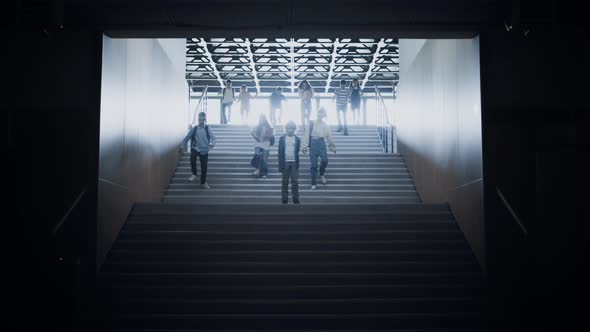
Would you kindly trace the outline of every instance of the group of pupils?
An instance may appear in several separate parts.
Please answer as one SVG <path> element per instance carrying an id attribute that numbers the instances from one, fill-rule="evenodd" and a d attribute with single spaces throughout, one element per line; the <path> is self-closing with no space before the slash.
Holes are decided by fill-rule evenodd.
<path id="1" fill-rule="evenodd" d="M 348 135 L 347 117 L 346 115 L 349 103 L 353 118 L 353 122 L 358 126 L 360 122 L 360 111 L 362 95 L 360 83 L 358 79 L 354 79 L 348 87 L 346 80 L 341 80 L 339 86 L 334 89 L 332 101 L 336 101 L 336 107 L 338 122 L 338 132 L 344 132 L 344 135 Z M 231 106 L 236 102 L 240 103 L 240 112 L 242 124 L 247 124 L 251 106 L 251 100 L 258 96 L 258 92 L 253 96 L 248 90 L 247 85 L 242 85 L 237 96 L 232 85 L 231 80 L 227 80 L 225 86 L 221 91 L 220 124 L 226 124 L 231 122 Z M 300 101 L 301 125 L 304 129 L 310 121 L 312 107 L 312 101 L 314 97 L 314 90 L 307 80 L 302 80 L 298 86 L 298 94 Z M 270 107 L 269 112 L 270 123 L 274 126 L 278 123 L 282 124 L 283 105 L 287 100 L 281 87 L 277 87 L 275 91 L 269 96 Z"/>
<path id="2" fill-rule="evenodd" d="M 323 184 L 327 185 L 327 179 L 325 175 L 328 163 L 327 149 L 336 154 L 336 147 L 329 126 L 324 120 L 327 114 L 326 109 L 321 106 L 317 112 L 317 118 L 314 122 L 310 120 L 312 99 L 314 95 L 311 85 L 306 81 L 302 81 L 298 87 L 298 93 L 301 100 L 301 122 L 304 132 L 301 138 L 296 135 L 297 129 L 297 124 L 291 120 L 284 125 L 285 134 L 279 138 L 278 153 L 278 169 L 282 175 L 281 194 L 282 204 L 288 204 L 288 186 L 290 182 L 293 204 L 300 204 L 299 189 L 299 153 L 309 154 L 311 179 L 311 190 L 317 190 L 318 160 L 320 160 L 319 171 L 320 178 Z M 265 114 L 261 114 L 257 125 L 252 129 L 251 134 L 255 141 L 255 148 L 254 155 L 250 163 L 255 170 L 252 175 L 265 180 L 268 176 L 268 159 L 271 147 L 275 144 L 274 127 L 277 122 L 276 111 L 279 110 L 278 123 L 281 123 L 282 111 L 282 104 L 287 100 L 280 87 L 270 95 L 270 122 Z M 211 188 L 206 181 L 208 158 L 208 151 L 214 148 L 216 140 L 214 133 L 206 124 L 206 114 L 202 112 L 198 116 L 199 121 L 198 125 L 192 128 L 183 141 L 181 147 L 191 141 L 191 168 L 192 174 L 188 181 L 197 181 L 197 158 L 201 165 L 200 188 L 207 189 Z M 358 125 L 360 104 L 362 94 L 358 80 L 353 80 L 350 87 L 346 87 L 346 81 L 342 80 L 339 87 L 335 88 L 333 98 L 336 102 L 339 126 L 337 131 L 348 135 L 346 116 L 348 103 L 350 102 L 354 120 Z M 236 100 L 241 103 L 240 112 L 243 124 L 247 122 L 252 96 L 243 84 L 237 99 L 231 84 L 231 80 L 226 80 L 226 87 L 222 89 L 221 112 L 221 124 L 227 124 L 231 119 L 231 106 Z"/>

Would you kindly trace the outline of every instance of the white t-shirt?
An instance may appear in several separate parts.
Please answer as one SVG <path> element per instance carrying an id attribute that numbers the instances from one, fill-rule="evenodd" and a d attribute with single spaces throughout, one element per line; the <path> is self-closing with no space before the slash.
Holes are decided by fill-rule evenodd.
<path id="1" fill-rule="evenodd" d="M 290 161 L 292 162 L 296 161 L 295 156 L 295 135 L 291 136 L 287 135 L 286 137 L 285 135 L 285 159 L 288 163 Z"/>
<path id="2" fill-rule="evenodd" d="M 226 88 L 225 91 L 223 98 L 223 102 L 225 103 L 234 102 L 233 93 L 233 88 Z"/>

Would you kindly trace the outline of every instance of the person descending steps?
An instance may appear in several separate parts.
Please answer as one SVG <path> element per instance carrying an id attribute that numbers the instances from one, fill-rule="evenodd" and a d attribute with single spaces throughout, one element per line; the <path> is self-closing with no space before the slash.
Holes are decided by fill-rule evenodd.
<path id="1" fill-rule="evenodd" d="M 235 92 L 232 86 L 232 80 L 228 79 L 224 88 L 220 92 L 221 96 L 220 109 L 220 124 L 228 124 L 231 120 L 231 106 L 236 100 Z"/>
<path id="2" fill-rule="evenodd" d="M 319 157 L 321 160 L 320 169 L 319 171 L 322 182 L 325 186 L 327 184 L 327 180 L 325 174 L 328 163 L 328 158 L 326 144 L 328 144 L 328 148 L 334 153 L 336 153 L 336 147 L 330 131 L 330 127 L 322 120 L 326 117 L 326 111 L 322 106 L 317 113 L 317 121 L 310 121 L 310 125 L 307 127 L 303 136 L 302 151 L 305 155 L 309 148 L 309 154 L 311 165 L 311 189 L 316 190 L 318 166 L 317 165 Z"/>
<path id="3" fill-rule="evenodd" d="M 350 91 L 350 107 L 353 117 L 353 125 L 360 126 L 360 111 L 362 96 L 362 90 L 359 83 L 358 79 L 354 79 L 351 84 Z"/>
<path id="4" fill-rule="evenodd" d="M 291 187 L 293 203 L 295 204 L 299 204 L 299 193 L 298 186 L 299 170 L 299 154 L 301 142 L 300 138 L 295 135 L 297 128 L 295 122 L 289 121 L 285 126 L 285 133 L 279 140 L 278 156 L 279 162 L 279 170 L 282 174 L 282 188 L 281 195 L 283 204 L 288 204 L 288 191 L 289 179 L 291 182 Z"/>
<path id="5" fill-rule="evenodd" d="M 282 121 L 283 107 L 283 103 L 288 101 L 283 94 L 283 90 L 281 87 L 277 87 L 276 91 L 271 94 L 270 99 L 270 110 L 269 114 L 272 125 L 274 126 L 278 123 L 280 124 Z M 277 116 L 276 114 L 277 108 L 279 112 L 278 117 L 278 122 L 277 120 Z"/>
<path id="6" fill-rule="evenodd" d="M 274 130 L 263 113 L 260 116 L 258 125 L 252 129 L 251 136 L 256 140 L 254 156 L 250 165 L 256 169 L 253 173 L 253 175 L 261 178 L 266 179 L 268 175 L 268 159 L 271 146 L 273 146 L 275 141 L 274 134 Z"/>
<path id="7" fill-rule="evenodd" d="M 240 103 L 240 113 L 243 126 L 244 125 L 248 123 L 248 121 L 251 105 L 251 101 L 253 97 L 248 90 L 246 85 L 242 85 L 240 91 L 240 93 L 238 97 L 238 103 Z M 258 94 L 258 92 L 256 92 L 256 97 Z"/>
<path id="8" fill-rule="evenodd" d="M 298 87 L 298 93 L 300 98 L 301 104 L 300 106 L 301 110 L 301 124 L 302 128 L 306 128 L 310 120 L 311 113 L 312 109 L 312 98 L 314 97 L 314 93 L 313 89 L 307 80 L 302 80 Z"/>
<path id="9" fill-rule="evenodd" d="M 336 106 L 338 122 L 338 132 L 344 131 L 344 135 L 348 137 L 347 116 L 347 107 L 350 95 L 350 90 L 346 87 L 346 83 L 345 79 L 340 81 L 340 86 L 334 89 L 334 95 L 332 100 L 336 99 Z"/>
<path id="10" fill-rule="evenodd" d="M 186 146 L 187 143 L 190 139 L 191 147 L 190 163 L 192 174 L 189 178 L 189 181 L 194 182 L 197 178 L 197 157 L 199 158 L 201 169 L 201 173 L 200 184 L 202 189 L 211 189 L 207 182 L 208 154 L 210 150 L 214 148 L 216 142 L 216 138 L 213 132 L 206 123 L 206 115 L 204 112 L 200 112 L 198 116 L 198 125 L 192 128 L 183 140 L 179 150 L 182 152 Z"/>

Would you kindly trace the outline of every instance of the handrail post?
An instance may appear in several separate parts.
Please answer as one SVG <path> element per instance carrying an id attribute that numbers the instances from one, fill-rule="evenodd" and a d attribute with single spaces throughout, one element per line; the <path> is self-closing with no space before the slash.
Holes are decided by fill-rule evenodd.
<path id="1" fill-rule="evenodd" d="M 187 120 L 187 124 L 190 124 L 191 122 L 191 87 L 189 83 L 188 85 L 188 107 Z"/>

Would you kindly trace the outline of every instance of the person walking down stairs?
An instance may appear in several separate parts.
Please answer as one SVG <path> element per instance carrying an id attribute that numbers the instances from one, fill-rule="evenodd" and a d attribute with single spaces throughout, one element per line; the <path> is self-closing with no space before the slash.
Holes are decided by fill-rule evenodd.
<path id="1" fill-rule="evenodd" d="M 221 96 L 220 109 L 220 124 L 226 124 L 231 121 L 231 106 L 236 100 L 235 92 L 232 86 L 232 80 L 228 79 L 224 88 L 220 92 Z"/>
<path id="2" fill-rule="evenodd" d="M 253 97 L 248 90 L 246 85 L 242 85 L 240 91 L 239 98 L 238 96 L 238 101 L 241 105 L 240 106 L 240 113 L 243 125 L 247 124 L 248 122 L 249 115 L 250 111 L 251 101 Z M 256 97 L 258 94 L 258 92 L 256 92 Z"/>
<path id="3" fill-rule="evenodd" d="M 279 110 L 278 120 L 278 124 L 282 123 L 283 103 L 287 101 L 286 97 L 282 94 L 283 90 L 281 87 L 277 87 L 276 91 L 271 93 L 270 100 L 270 112 L 269 114 L 271 123 L 274 127 L 277 123 L 276 111 Z"/>
<path id="4" fill-rule="evenodd" d="M 216 142 L 216 138 L 213 132 L 206 123 L 206 115 L 204 112 L 200 112 L 198 116 L 198 125 L 192 128 L 182 142 L 180 149 L 182 152 L 188 141 L 190 140 L 191 149 L 190 161 L 192 174 L 189 178 L 189 181 L 194 182 L 197 178 L 197 158 L 198 156 L 201 168 L 200 186 L 204 189 L 211 189 L 206 180 L 207 178 L 208 156 L 209 150 L 213 149 Z"/>
<path id="5" fill-rule="evenodd" d="M 293 203 L 295 204 L 299 204 L 299 198 L 298 181 L 299 173 L 299 154 L 301 142 L 300 138 L 295 135 L 297 128 L 296 124 L 292 121 L 289 121 L 285 126 L 285 133 L 279 140 L 278 156 L 279 162 L 279 170 L 282 174 L 282 204 L 288 204 L 288 191 L 289 179 L 291 182 L 291 187 Z"/>
<path id="6" fill-rule="evenodd" d="M 322 106 L 317 113 L 317 121 L 310 121 L 310 125 L 307 127 L 303 136 L 302 151 L 305 154 L 309 150 L 311 166 L 311 190 L 316 190 L 318 166 L 317 167 L 318 158 L 321 159 L 320 169 L 319 171 L 322 182 L 325 186 L 327 184 L 327 180 L 325 174 L 328 162 L 326 143 L 332 152 L 336 153 L 336 147 L 330 131 L 330 127 L 322 120 L 326 117 L 326 110 Z"/>
<path id="7" fill-rule="evenodd" d="M 360 123 L 360 112 L 361 104 L 362 90 L 359 83 L 358 79 L 355 78 L 351 83 L 350 92 L 350 108 L 352 113 L 353 119 L 353 124 L 359 127 Z"/>
<path id="8" fill-rule="evenodd" d="M 312 109 L 312 99 L 314 95 L 313 89 L 307 80 L 300 81 L 298 88 L 298 93 L 300 98 L 301 104 L 301 122 L 302 128 L 306 128 L 309 123 Z"/>
<path id="9" fill-rule="evenodd" d="M 263 113 L 260 116 L 258 125 L 252 129 L 251 133 L 252 137 L 256 140 L 254 157 L 251 162 L 251 166 L 257 169 L 253 173 L 254 176 L 258 176 L 266 180 L 268 173 L 268 158 L 271 146 L 274 145 L 275 138 L 274 137 L 274 130 Z"/>
<path id="10" fill-rule="evenodd" d="M 343 135 L 348 136 L 347 117 L 347 107 L 350 96 L 350 90 L 346 87 L 346 83 L 345 79 L 340 81 L 340 86 L 334 89 L 334 95 L 332 100 L 336 99 L 336 104 L 338 123 L 338 132 L 344 131 Z"/>

